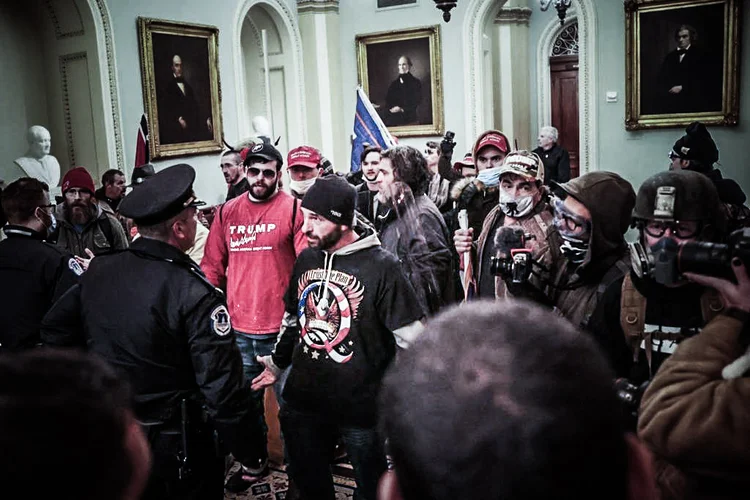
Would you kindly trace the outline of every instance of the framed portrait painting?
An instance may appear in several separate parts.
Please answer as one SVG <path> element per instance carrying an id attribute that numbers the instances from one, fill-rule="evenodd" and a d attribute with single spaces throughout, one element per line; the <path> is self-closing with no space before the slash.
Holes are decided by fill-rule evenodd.
<path id="1" fill-rule="evenodd" d="M 405 30 L 358 35 L 356 41 L 359 83 L 392 134 L 400 137 L 438 135 L 443 134 L 443 98 L 439 25 Z"/>
<path id="2" fill-rule="evenodd" d="M 149 144 L 151 159 L 216 152 L 222 150 L 222 127 L 220 85 L 218 66 L 218 28 L 208 26 L 139 17 L 138 21 L 144 102 L 149 122 Z"/>
<path id="3" fill-rule="evenodd" d="M 740 20 L 742 0 L 626 0 L 626 129 L 631 130 L 666 127 L 683 127 L 694 121 L 717 125 L 735 125 L 739 122 L 740 48 Z"/>

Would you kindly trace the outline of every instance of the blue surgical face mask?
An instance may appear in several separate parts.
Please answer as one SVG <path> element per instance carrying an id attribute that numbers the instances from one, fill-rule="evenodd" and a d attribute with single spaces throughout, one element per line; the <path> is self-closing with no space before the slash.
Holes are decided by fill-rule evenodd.
<path id="1" fill-rule="evenodd" d="M 499 186 L 500 178 L 500 171 L 502 166 L 485 169 L 479 172 L 477 176 L 477 180 L 481 181 L 486 187 L 491 188 Z"/>

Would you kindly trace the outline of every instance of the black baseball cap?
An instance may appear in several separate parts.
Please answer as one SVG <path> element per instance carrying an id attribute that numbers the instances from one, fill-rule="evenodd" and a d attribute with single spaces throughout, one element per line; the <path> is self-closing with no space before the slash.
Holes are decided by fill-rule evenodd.
<path id="1" fill-rule="evenodd" d="M 250 164 L 251 159 L 256 158 L 260 158 L 266 161 L 272 161 L 274 160 L 278 162 L 277 169 L 279 169 L 283 166 L 284 160 L 280 152 L 269 142 L 263 141 L 263 142 L 252 145 L 241 153 L 244 158 L 243 163 L 246 166 Z"/>

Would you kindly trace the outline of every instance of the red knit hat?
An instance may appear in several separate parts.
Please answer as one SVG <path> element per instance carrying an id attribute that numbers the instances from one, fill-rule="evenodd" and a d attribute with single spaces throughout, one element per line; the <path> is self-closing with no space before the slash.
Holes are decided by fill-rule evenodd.
<path id="1" fill-rule="evenodd" d="M 94 182 L 90 174 L 85 167 L 75 167 L 67 172 L 63 178 L 62 185 L 62 193 L 64 194 L 69 190 L 73 188 L 85 189 L 93 195 L 95 191 L 95 187 Z"/>

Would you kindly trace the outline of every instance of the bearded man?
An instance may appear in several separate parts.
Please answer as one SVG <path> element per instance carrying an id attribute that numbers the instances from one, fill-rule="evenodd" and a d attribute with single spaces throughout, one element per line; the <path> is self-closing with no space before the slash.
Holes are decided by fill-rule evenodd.
<path id="1" fill-rule="evenodd" d="M 49 239 L 75 256 L 79 262 L 108 251 L 128 248 L 128 240 L 121 224 L 114 215 L 102 209 L 96 200 L 94 182 L 89 172 L 83 167 L 76 167 L 66 173 L 62 182 L 63 202 L 57 205 L 55 213 L 56 218 L 59 222 L 57 231 Z"/>

